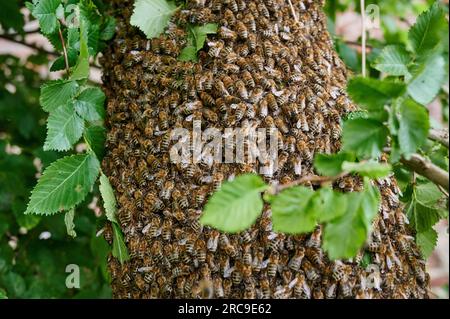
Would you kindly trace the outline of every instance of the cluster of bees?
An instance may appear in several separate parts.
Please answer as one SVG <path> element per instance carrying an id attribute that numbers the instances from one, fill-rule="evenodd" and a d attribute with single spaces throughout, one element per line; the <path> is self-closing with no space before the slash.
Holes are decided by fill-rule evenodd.
<path id="1" fill-rule="evenodd" d="M 292 0 L 292 8 L 287 0 L 190 0 L 172 19 L 166 31 L 160 37 L 149 40 L 128 24 L 133 1 L 112 0 L 118 23 L 118 32 L 103 57 L 104 83 L 108 98 L 108 152 L 102 164 L 115 189 L 119 210 L 118 215 L 132 260 L 122 266 L 112 257 L 109 262 L 115 297 L 122 298 L 422 298 L 427 296 L 428 277 L 407 226 L 407 221 L 398 199 L 398 189 L 393 179 L 380 180 L 379 185 L 383 195 L 383 203 L 369 245 L 353 260 L 329 261 L 321 248 L 321 226 L 309 235 L 289 236 L 273 233 L 269 209 L 265 211 L 254 227 L 240 234 L 225 234 L 199 224 L 199 218 L 207 199 L 223 182 L 239 174 L 258 171 L 258 164 L 216 164 L 205 161 L 195 164 L 175 164 L 170 162 L 171 130 L 183 127 L 192 130 L 193 120 L 202 120 L 202 129 L 236 127 L 277 128 L 279 133 L 279 168 L 275 175 L 266 178 L 269 183 L 285 183 L 312 173 L 313 154 L 337 152 L 340 147 L 341 117 L 356 108 L 345 95 L 346 69 L 333 49 L 333 44 L 327 31 L 322 1 Z M 187 24 L 200 25 L 206 23 L 218 23 L 218 34 L 209 35 L 197 62 L 179 62 L 177 58 L 187 39 Z M 345 191 L 361 191 L 361 180 L 347 176 L 336 183 L 336 187 Z M 360 266 L 363 254 L 369 254 L 379 270 L 375 277 Z M 111 229 L 106 227 L 105 238 L 111 242 Z"/>

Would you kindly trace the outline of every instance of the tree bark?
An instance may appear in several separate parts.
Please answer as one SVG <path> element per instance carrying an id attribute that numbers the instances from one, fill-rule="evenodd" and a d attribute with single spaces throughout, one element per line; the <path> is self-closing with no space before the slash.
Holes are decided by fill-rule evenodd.
<path id="1" fill-rule="evenodd" d="M 111 0 L 118 23 L 118 32 L 106 51 L 103 61 L 104 85 L 108 98 L 108 127 L 107 155 L 103 163 L 104 170 L 111 180 L 118 199 L 119 217 L 131 257 L 131 261 L 122 267 L 113 257 L 109 261 L 115 298 L 426 298 L 429 279 L 415 243 L 410 239 L 403 208 L 398 201 L 398 188 L 393 178 L 378 182 L 384 199 L 370 239 L 372 244 L 364 249 L 355 260 L 329 261 L 321 248 L 321 227 L 311 235 L 288 236 L 272 233 L 270 214 L 267 210 L 249 231 L 236 235 L 222 234 L 208 227 L 202 228 L 198 220 L 206 199 L 222 181 L 245 172 L 259 172 L 261 164 L 221 164 L 204 162 L 187 165 L 175 164 L 170 161 L 169 150 L 174 143 L 166 137 L 173 129 L 183 127 L 192 131 L 192 120 L 202 120 L 202 129 L 253 126 L 260 128 L 277 128 L 284 143 L 278 146 L 279 156 L 286 160 L 273 176 L 265 176 L 267 182 L 284 184 L 313 173 L 312 161 L 314 154 L 337 152 L 340 148 L 340 119 L 355 108 L 345 94 L 346 68 L 334 50 L 331 38 L 327 30 L 322 1 L 276 0 L 223 0 L 187 1 L 187 7 L 176 14 L 168 31 L 156 39 L 148 40 L 129 23 L 133 1 Z M 220 32 L 209 36 L 197 63 L 176 61 L 185 41 L 188 24 L 218 23 Z M 344 191 L 359 191 L 362 186 L 356 178 L 343 177 L 335 185 Z M 367 271 L 359 264 L 364 253 L 369 256 L 376 272 Z"/>

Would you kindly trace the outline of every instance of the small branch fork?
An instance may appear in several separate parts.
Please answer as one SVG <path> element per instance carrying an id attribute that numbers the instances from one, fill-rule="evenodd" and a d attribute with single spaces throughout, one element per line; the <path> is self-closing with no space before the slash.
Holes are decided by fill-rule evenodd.
<path id="1" fill-rule="evenodd" d="M 65 64 L 67 75 L 69 75 L 70 69 L 68 58 L 67 49 L 66 47 L 64 37 L 61 28 L 59 28 L 59 37 L 62 45 L 63 51 L 64 56 Z"/>
<path id="2" fill-rule="evenodd" d="M 348 172 L 344 172 L 340 174 L 339 175 L 330 177 L 331 176 L 328 176 L 308 175 L 304 177 L 289 183 L 283 185 L 279 185 L 274 188 L 273 193 L 277 194 L 281 192 L 286 189 L 296 186 L 302 185 L 307 183 L 323 185 L 332 183 L 339 179 L 347 176 L 351 174 Z"/>

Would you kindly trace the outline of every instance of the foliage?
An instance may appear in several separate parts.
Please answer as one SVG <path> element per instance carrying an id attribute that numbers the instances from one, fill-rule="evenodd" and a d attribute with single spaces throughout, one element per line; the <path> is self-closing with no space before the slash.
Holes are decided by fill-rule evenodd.
<path id="1" fill-rule="evenodd" d="M 66 78 L 48 82 L 41 87 L 40 103 L 44 111 L 49 112 L 47 127 L 47 136 L 43 150 L 66 151 L 71 151 L 83 135 L 87 146 L 87 152 L 64 157 L 56 161 L 45 170 L 37 185 L 32 192 L 25 214 L 48 215 L 66 211 L 66 227 L 68 232 L 72 237 L 76 234 L 73 223 L 75 209 L 86 197 L 91 190 L 101 171 L 100 164 L 101 144 L 105 141 L 101 134 L 103 122 L 105 94 L 99 89 L 86 86 L 90 71 L 90 55 L 95 56 L 101 44 L 97 32 L 102 28 L 111 28 L 110 21 L 105 22 L 92 0 L 81 0 L 78 4 L 79 16 L 73 17 L 69 25 L 60 23 L 59 19 L 64 19 L 60 12 L 67 12 L 67 7 L 59 0 L 41 0 L 34 3 L 27 3 L 27 6 L 39 21 L 42 34 L 52 37 L 56 33 L 68 35 L 66 39 L 61 38 L 62 49 L 66 52 L 66 43 L 72 51 L 79 50 L 75 65 L 71 68 L 68 60 L 64 54 Z M 123 263 L 129 259 L 119 226 L 114 228 L 113 256 L 118 258 Z M 104 200 L 107 207 L 114 196 L 110 191 Z M 109 212 L 109 220 L 118 223 L 110 216 L 115 213 Z M 101 183 L 104 189 L 105 177 L 102 173 L 103 182 Z M 111 33 L 109 29 L 105 32 Z"/>
<path id="2" fill-rule="evenodd" d="M 94 197 L 90 194 L 77 209 L 77 217 L 73 220 L 77 233 L 77 238 L 73 239 L 67 236 L 63 215 L 51 216 L 24 215 L 29 194 L 36 181 L 36 176 L 53 161 L 57 159 L 60 155 L 52 151 L 44 152 L 42 147 L 45 137 L 45 122 L 46 114 L 39 106 L 39 99 L 41 79 L 40 74 L 36 72 L 37 62 L 44 60 L 38 56 L 30 56 L 25 64 L 15 57 L 7 55 L 0 55 L 0 211 L 0 298 L 111 298 L 111 293 L 106 265 L 106 257 L 110 249 L 103 238 L 95 236 L 98 220 L 93 211 L 86 207 Z M 77 264 L 80 268 L 81 289 L 67 289 L 65 285 L 66 274 L 65 269 L 68 264 Z"/>

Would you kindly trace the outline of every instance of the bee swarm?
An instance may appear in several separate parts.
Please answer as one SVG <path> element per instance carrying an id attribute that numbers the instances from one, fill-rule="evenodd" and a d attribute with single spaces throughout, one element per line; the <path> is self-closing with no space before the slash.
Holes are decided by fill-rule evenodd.
<path id="1" fill-rule="evenodd" d="M 335 52 L 326 24 L 322 1 L 291 0 L 298 22 L 294 19 L 291 7 L 286 0 L 188 0 L 185 8 L 176 13 L 166 31 L 158 38 L 148 40 L 128 23 L 132 12 L 133 0 L 111 0 L 118 24 L 118 32 L 106 51 L 102 61 L 104 73 L 103 79 L 108 98 L 107 112 L 109 129 L 106 155 L 102 166 L 114 186 L 119 208 L 118 216 L 132 260 L 122 266 L 113 257 L 109 260 L 114 296 L 120 298 L 426 298 L 429 279 L 422 259 L 408 229 L 406 217 L 398 199 L 399 190 L 393 178 L 377 181 L 384 199 L 369 244 L 354 260 L 329 261 L 321 248 L 321 227 L 309 235 L 289 236 L 272 233 L 270 211 L 266 210 L 253 228 L 239 235 L 227 235 L 199 224 L 199 216 L 208 197 L 225 180 L 239 174 L 259 171 L 259 165 L 229 164 L 213 164 L 206 159 L 197 165 L 172 164 L 169 155 L 171 129 L 184 127 L 191 131 L 193 120 L 202 120 L 202 130 L 213 127 L 223 131 L 228 127 L 277 128 L 280 133 L 279 153 L 280 167 L 274 176 L 265 179 L 271 183 L 285 183 L 312 173 L 313 154 L 337 152 L 340 148 L 340 118 L 356 108 L 345 95 L 346 68 Z M 176 59 L 187 42 L 187 24 L 201 25 L 207 23 L 218 23 L 218 34 L 209 35 L 204 47 L 199 53 L 199 62 L 181 62 Z M 344 191 L 357 191 L 362 189 L 361 181 L 351 176 L 338 181 L 335 186 Z M 372 255 L 373 264 L 381 270 L 377 275 L 359 266 L 364 253 Z M 111 227 L 105 229 L 105 238 L 111 242 Z"/>

